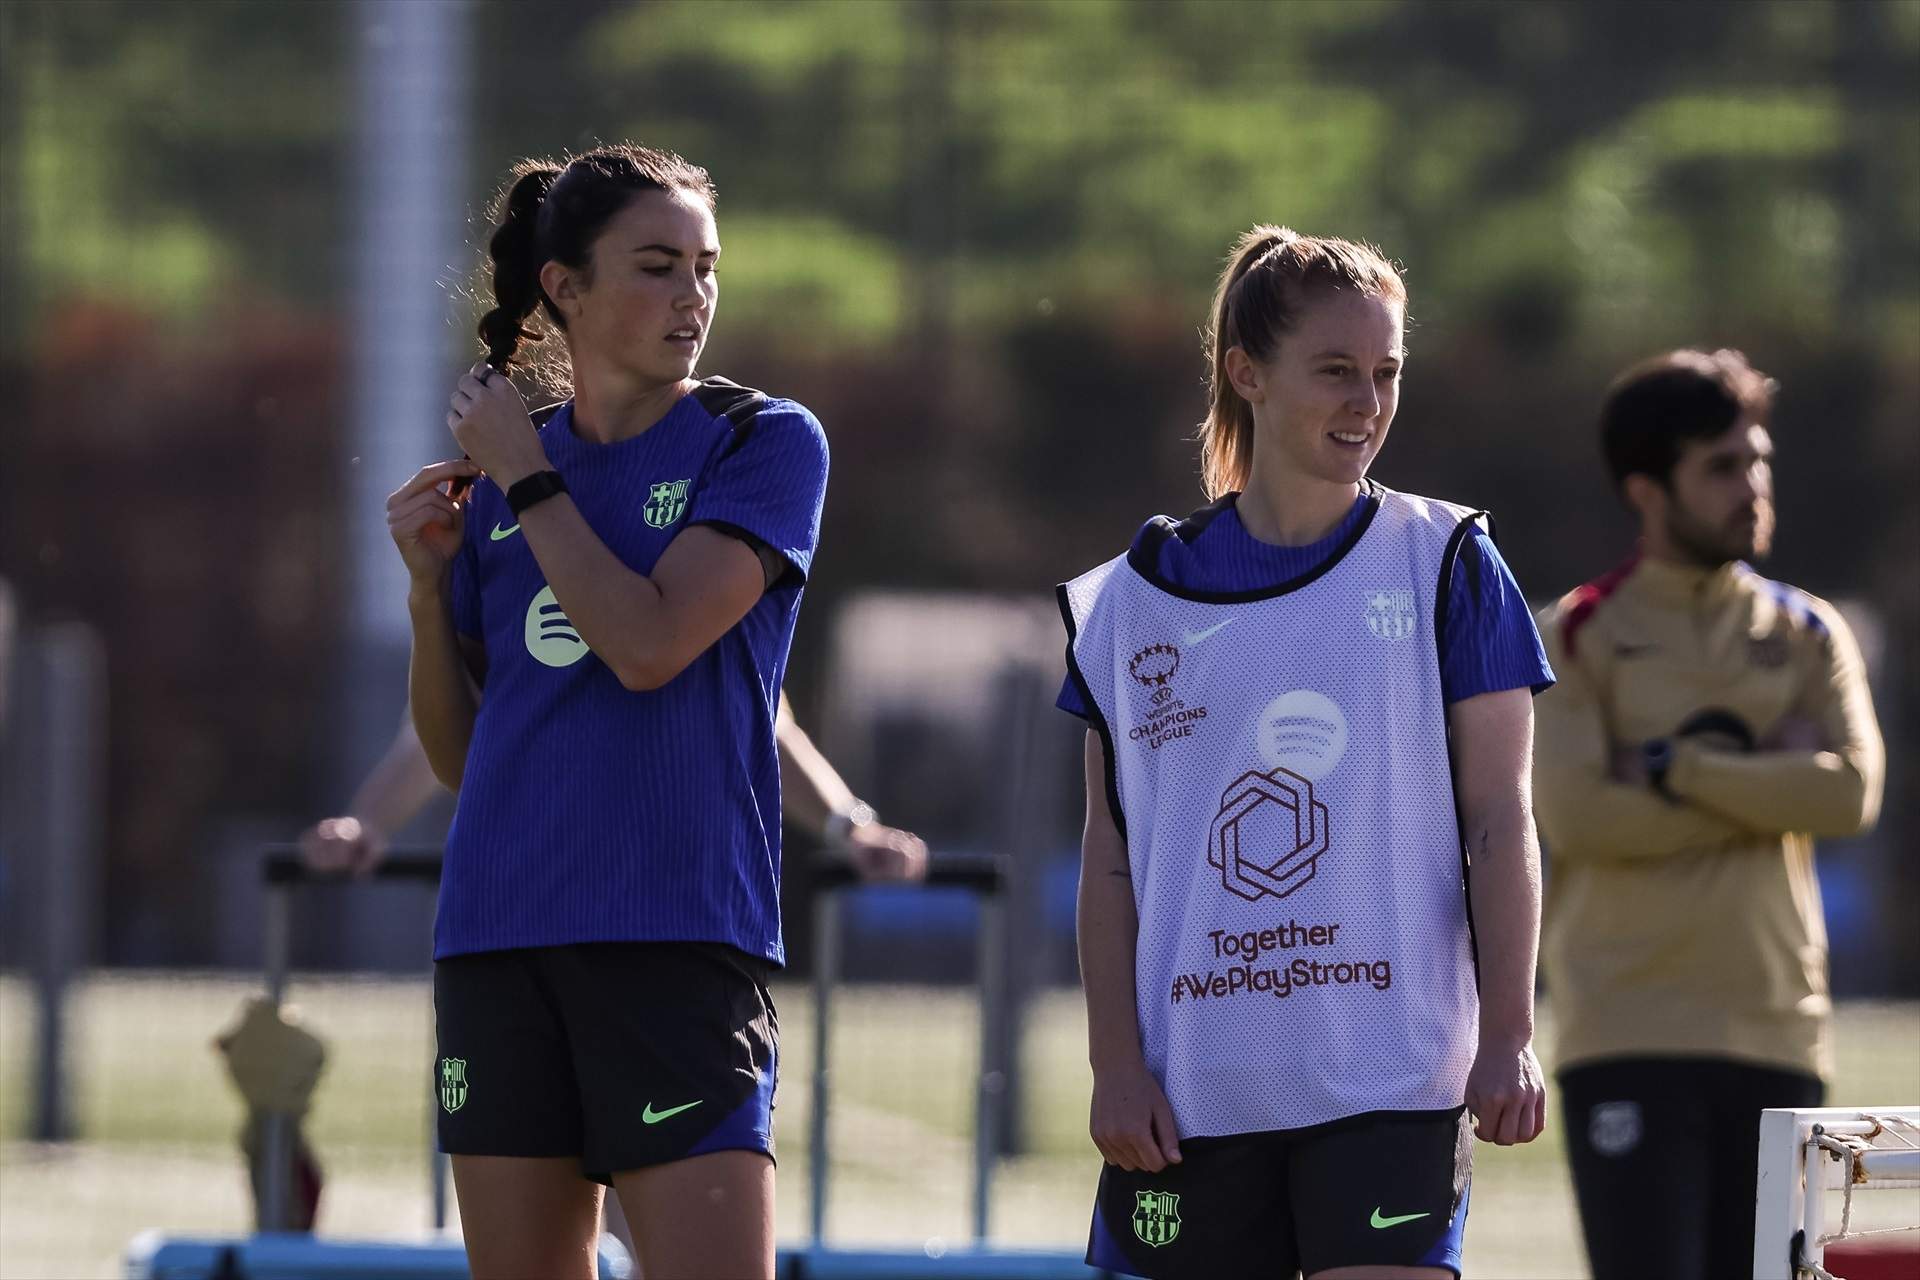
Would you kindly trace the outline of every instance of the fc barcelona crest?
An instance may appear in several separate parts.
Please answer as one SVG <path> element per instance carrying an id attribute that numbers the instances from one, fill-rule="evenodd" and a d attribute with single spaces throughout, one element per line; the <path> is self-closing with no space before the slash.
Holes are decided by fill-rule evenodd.
<path id="1" fill-rule="evenodd" d="M 1412 634 L 1417 624 L 1417 612 L 1412 590 L 1396 589 L 1375 591 L 1367 600 L 1364 615 L 1367 626 L 1374 635 L 1384 640 L 1401 640 Z"/>
<path id="2" fill-rule="evenodd" d="M 1136 1206 L 1131 1219 L 1134 1232 L 1141 1241 L 1156 1248 L 1173 1242 L 1179 1234 L 1181 1223 L 1178 1213 L 1179 1194 L 1147 1190 L 1136 1192 Z"/>
<path id="3" fill-rule="evenodd" d="M 656 528 L 665 528 L 678 520 L 685 510 L 690 479 L 650 485 L 648 500 L 643 512 L 646 523 Z"/>
<path id="4" fill-rule="evenodd" d="M 439 1098 L 444 1110 L 450 1113 L 459 1110 L 467 1098 L 468 1088 L 466 1074 L 467 1060 L 455 1058 L 442 1058 L 440 1062 L 439 1081 Z"/>

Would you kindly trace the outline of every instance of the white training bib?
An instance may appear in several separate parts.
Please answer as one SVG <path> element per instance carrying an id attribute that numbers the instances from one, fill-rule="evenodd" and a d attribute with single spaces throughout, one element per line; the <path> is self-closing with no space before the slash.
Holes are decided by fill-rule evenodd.
<path id="1" fill-rule="evenodd" d="M 1072 669 L 1107 746 L 1110 803 L 1126 839 L 1139 924 L 1135 971 L 1138 1018 L 1147 1065 L 1164 1087 L 1183 1138 L 1299 1128 L 1373 1110 L 1435 1110 L 1460 1106 L 1477 1039 L 1478 1004 L 1437 644 L 1451 566 L 1475 512 L 1370 486 L 1379 505 L 1321 571 L 1265 592 L 1202 594 L 1157 581 L 1153 540 L 1061 587 Z"/>

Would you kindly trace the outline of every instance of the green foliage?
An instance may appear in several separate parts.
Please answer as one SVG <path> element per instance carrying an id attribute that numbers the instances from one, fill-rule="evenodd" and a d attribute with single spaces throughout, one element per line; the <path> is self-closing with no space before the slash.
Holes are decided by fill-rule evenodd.
<path id="1" fill-rule="evenodd" d="M 202 310 L 233 282 L 272 267 L 268 288 L 312 295 L 326 285 L 329 262 L 310 248 L 333 235 L 335 160 L 352 124 L 341 97 L 350 69 L 333 6 L 280 4 L 18 0 L 8 5 L 0 48 L 0 78 L 9 81 L 0 138 L 0 185 L 9 188 L 7 218 L 22 229 L 18 286 L 29 300 L 45 304 L 87 293 L 178 317 Z"/>
<path id="2" fill-rule="evenodd" d="M 892 335 L 899 328 L 904 272 L 895 247 L 883 238 L 862 234 L 827 218 L 786 218 L 744 213 L 725 220 L 723 234 L 722 298 L 729 325 L 744 317 L 747 325 L 773 332 L 787 331 L 798 337 L 826 335 L 857 344 L 875 343 Z M 751 285 L 736 291 L 725 286 L 735 274 Z"/>
<path id="3" fill-rule="evenodd" d="M 513 161 L 628 138 L 679 149 L 718 181 L 725 308 L 709 366 L 806 401 L 835 434 L 835 476 L 823 556 L 796 653 L 848 584 L 1036 589 L 1112 553 L 1145 513 L 1195 505 L 1191 425 L 1201 412 L 1197 334 L 1218 263 L 1235 234 L 1257 220 L 1372 240 L 1406 266 L 1415 324 L 1407 395 L 1383 480 L 1498 506 L 1521 581 L 1548 594 L 1591 576 L 1628 536 L 1594 467 L 1588 423 L 1599 390 L 1623 361 L 1673 343 L 1739 344 L 1782 381 L 1783 529 L 1778 577 L 1886 602 L 1895 635 L 1914 630 L 1904 486 L 1912 471 L 1920 304 L 1920 5 L 1916 0 L 1711 0 L 1623 6 L 1606 0 L 591 0 L 472 2 L 463 186 L 447 203 L 476 251 L 447 274 L 463 281 L 488 231 L 477 215 Z M 333 493 L 350 283 L 362 268 L 347 196 L 357 182 L 355 77 L 376 5 L 285 0 L 0 0 L 0 343 L 32 397 L 15 489 L 0 491 L 25 553 L 3 566 L 32 608 L 64 608 L 102 624 L 115 647 L 117 747 L 110 841 L 128 956 L 191 952 L 194 835 L 224 805 L 320 805 L 299 734 L 263 734 L 258 724 L 302 723 L 331 660 L 343 615 L 315 606 L 339 581 L 312 530 L 344 518 Z M 241 554 L 305 614 L 254 590 L 206 594 L 243 613 L 180 608 Z M 206 665 L 220 651 L 180 619 L 259 637 L 245 676 Z M 1920 789 L 1894 778 L 1880 840 L 1904 849 Z M 42 474 L 80 475 L 100 514 L 76 532 L 62 490 L 27 486 Z M 318 320 L 260 345 L 258 317 L 292 310 Z M 146 526 L 158 500 L 185 531 L 163 543 Z M 105 341 L 123 327 L 169 341 Z"/>
<path id="4" fill-rule="evenodd" d="M 477 10 L 476 196 L 513 156 L 632 135 L 674 146 L 715 171 L 732 239 L 753 256 L 756 321 L 806 311 L 813 341 L 867 347 L 944 306 L 982 337 L 1028 313 L 1040 296 L 1103 305 L 1146 290 L 1196 309 L 1231 236 L 1257 219 L 1374 238 L 1408 264 L 1426 314 L 1493 318 L 1520 279 L 1566 295 L 1565 341 L 1589 340 L 1657 313 L 1683 329 L 1722 314 L 1796 314 L 1821 327 L 1920 296 L 1912 268 L 1889 277 L 1868 264 L 1920 251 L 1920 166 L 1910 85 L 1920 73 L 1920 5 L 1810 0 L 1672 7 L 1627 24 L 1607 3 L 1339 3 L 857 0 L 746 0 L 611 6 L 573 2 Z M 8 167 L 25 233 L 24 284 L 40 300 L 79 286 L 191 311 L 238 278 L 317 301 L 338 296 L 329 250 L 342 245 L 355 11 L 345 6 L 94 2 L 8 5 Z M 928 274 L 958 274 L 961 287 L 929 298 Z"/>
<path id="5" fill-rule="evenodd" d="M 1716 314 L 1793 312 L 1822 327 L 1840 321 L 1842 283 L 1872 288 L 1871 275 L 1847 271 L 1862 220 L 1914 248 L 1887 208 L 1851 207 L 1833 199 L 1832 174 L 1851 165 L 1878 173 L 1886 192 L 1906 192 L 1916 180 L 1915 152 L 1864 142 L 1857 114 L 1884 111 L 1913 51 L 1882 49 L 1841 84 L 1834 51 L 1905 23 L 1898 5 L 1847 12 L 1828 0 L 1757 6 L 1705 5 L 1636 36 L 1606 4 L 1456 4 L 1440 14 L 1393 4 L 1061 3 L 944 5 L 872 2 L 798 5 L 653 6 L 612 14 L 584 37 L 598 71 L 639 84 L 684 83 L 696 69 L 713 89 L 672 103 L 648 93 L 648 134 L 695 141 L 724 184 L 745 180 L 755 215 L 834 219 L 899 244 L 903 288 L 942 264 L 967 264 L 954 305 L 968 327 L 1004 328 L 1044 297 L 1100 302 L 1148 291 L 1196 309 L 1231 235 L 1257 219 L 1371 237 L 1408 262 L 1430 313 L 1495 323 L 1516 289 L 1559 296 L 1567 342 L 1659 314 L 1682 330 Z M 870 281 L 847 275 L 824 283 L 845 296 L 819 308 L 860 343 L 916 314 L 915 303 L 881 307 Z M 1911 118 L 1887 123 L 1912 141 Z"/>

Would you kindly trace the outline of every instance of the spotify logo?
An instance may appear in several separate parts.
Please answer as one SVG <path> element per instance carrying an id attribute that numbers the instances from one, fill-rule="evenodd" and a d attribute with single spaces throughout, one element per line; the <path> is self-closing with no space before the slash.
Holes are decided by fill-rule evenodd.
<path id="1" fill-rule="evenodd" d="M 1309 780 L 1319 780 L 1332 770 L 1343 756 L 1348 740 L 1347 720 L 1337 704 L 1323 694 L 1308 690 L 1292 690 L 1272 700 L 1261 713 L 1256 726 L 1256 737 L 1261 755 L 1269 767 L 1283 768 Z"/>
<path id="2" fill-rule="evenodd" d="M 551 587 L 544 587 L 533 599 L 526 614 L 524 631 L 526 647 L 533 658 L 550 667 L 563 668 L 571 665 L 587 655 L 589 648 L 581 639 L 557 601 Z"/>

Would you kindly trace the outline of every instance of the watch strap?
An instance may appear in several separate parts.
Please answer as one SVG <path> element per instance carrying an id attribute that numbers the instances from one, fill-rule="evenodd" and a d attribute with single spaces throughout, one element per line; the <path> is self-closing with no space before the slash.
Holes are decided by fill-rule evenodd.
<path id="1" fill-rule="evenodd" d="M 1642 746 L 1641 751 L 1651 785 L 1662 795 L 1670 799 L 1674 798 L 1667 785 L 1667 777 L 1674 760 L 1674 744 L 1669 738 L 1647 740 Z"/>
<path id="2" fill-rule="evenodd" d="M 564 479 L 555 470 L 544 470 L 522 478 L 509 487 L 505 496 L 510 512 L 517 516 L 530 507 L 548 498 L 568 492 Z"/>

